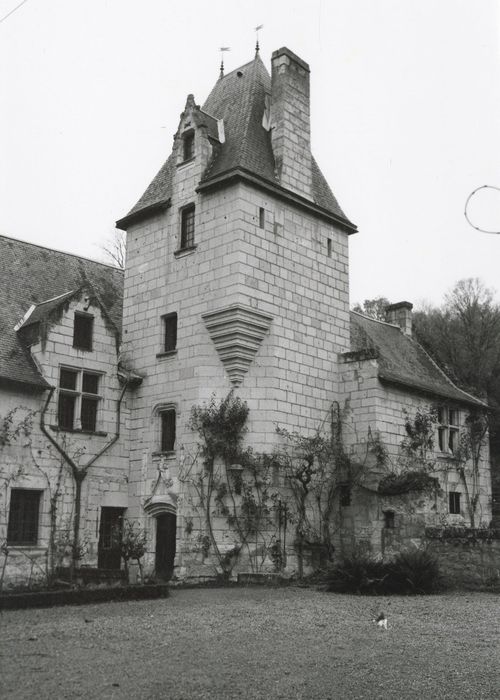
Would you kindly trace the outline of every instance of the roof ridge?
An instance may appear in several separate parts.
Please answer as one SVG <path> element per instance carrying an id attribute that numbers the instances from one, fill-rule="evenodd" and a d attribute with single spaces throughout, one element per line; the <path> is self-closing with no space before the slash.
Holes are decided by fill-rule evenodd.
<path id="1" fill-rule="evenodd" d="M 4 234 L 0 234 L 0 237 L 8 241 L 13 241 L 52 252 L 71 256 L 81 260 L 85 260 L 104 267 L 113 269 L 123 274 L 123 270 L 113 265 L 99 261 L 89 257 L 47 246 L 10 236 Z"/>
<path id="2" fill-rule="evenodd" d="M 390 323 L 386 321 L 383 321 L 362 313 L 358 312 L 354 310 L 350 310 L 350 314 L 351 313 L 371 321 L 384 325 L 396 328 L 397 329 L 403 334 L 401 335 L 405 335 L 402 331 L 399 325 Z"/>

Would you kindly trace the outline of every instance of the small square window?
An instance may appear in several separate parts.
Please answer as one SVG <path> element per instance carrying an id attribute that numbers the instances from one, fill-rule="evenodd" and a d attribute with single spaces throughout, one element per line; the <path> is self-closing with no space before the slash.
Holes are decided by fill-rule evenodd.
<path id="1" fill-rule="evenodd" d="M 75 313 L 74 319 L 73 340 L 73 347 L 82 350 L 91 351 L 92 347 L 93 325 L 94 319 L 92 316 L 85 314 Z"/>
<path id="2" fill-rule="evenodd" d="M 82 393 L 98 394 L 99 379 L 99 375 L 86 372 L 83 372 L 82 381 Z"/>
<path id="3" fill-rule="evenodd" d="M 181 243 L 180 248 L 183 249 L 194 247 L 195 221 L 195 209 L 194 205 L 181 210 Z"/>
<path id="4" fill-rule="evenodd" d="M 194 133 L 195 132 L 191 131 L 184 134 L 183 139 L 183 161 L 189 160 L 194 157 L 194 152 L 195 138 Z"/>
<path id="5" fill-rule="evenodd" d="M 160 416 L 161 418 L 161 452 L 169 452 L 174 451 L 176 434 L 176 414 L 175 409 L 168 409 L 161 412 Z"/>
<path id="6" fill-rule="evenodd" d="M 11 491 L 7 538 L 7 545 L 14 545 L 33 546 L 38 544 L 39 515 L 41 491 L 30 490 L 26 489 L 12 489 Z"/>
<path id="7" fill-rule="evenodd" d="M 452 491 L 449 494 L 449 510 L 450 514 L 460 514 L 461 510 L 460 509 L 460 499 L 461 493 Z"/>
<path id="8" fill-rule="evenodd" d="M 164 352 L 174 351 L 177 346 L 177 313 L 173 313 L 167 315 L 163 317 L 164 329 Z"/>

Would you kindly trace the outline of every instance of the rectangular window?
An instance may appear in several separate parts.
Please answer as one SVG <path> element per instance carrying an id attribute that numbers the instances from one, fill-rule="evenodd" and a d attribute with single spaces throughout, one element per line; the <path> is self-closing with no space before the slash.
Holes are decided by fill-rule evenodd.
<path id="1" fill-rule="evenodd" d="M 38 541 L 39 515 L 41 491 L 22 489 L 12 489 L 11 493 L 7 537 L 7 544 L 22 546 L 37 545 Z"/>
<path id="2" fill-rule="evenodd" d="M 460 509 L 460 492 L 449 492 L 449 510 L 450 514 L 460 514 L 461 510 Z"/>
<path id="3" fill-rule="evenodd" d="M 453 454 L 458 447 L 459 437 L 459 431 L 460 417 L 459 413 L 456 409 L 452 409 L 445 406 L 438 407 L 438 443 L 439 451 Z"/>
<path id="4" fill-rule="evenodd" d="M 347 507 L 351 505 L 351 488 L 349 483 L 340 484 L 339 489 L 340 507 Z"/>
<path id="5" fill-rule="evenodd" d="M 87 314 L 75 313 L 74 319 L 73 336 L 73 347 L 81 350 L 90 351 L 92 350 L 93 327 L 94 318 Z"/>
<path id="6" fill-rule="evenodd" d="M 384 525 L 386 529 L 394 529 L 395 525 L 395 515 L 394 511 L 385 511 L 384 514 Z"/>
<path id="7" fill-rule="evenodd" d="M 99 394 L 100 375 L 90 372 L 66 368 L 60 368 L 60 374 L 58 404 L 58 427 L 64 430 L 71 430 L 80 429 L 87 432 L 95 432 L 97 424 L 98 405 L 101 398 Z"/>
<path id="8" fill-rule="evenodd" d="M 194 132 L 190 131 L 183 135 L 183 161 L 189 160 L 194 157 L 194 149 L 195 139 Z"/>
<path id="9" fill-rule="evenodd" d="M 174 313 L 163 316 L 164 330 L 164 352 L 174 351 L 177 346 L 177 313 Z"/>
<path id="10" fill-rule="evenodd" d="M 194 205 L 181 210 L 181 244 L 180 248 L 183 249 L 194 247 L 195 221 L 195 209 Z"/>
<path id="11" fill-rule="evenodd" d="M 327 256 L 331 258 L 332 256 L 332 240 L 333 239 L 329 238 L 327 240 Z"/>
<path id="12" fill-rule="evenodd" d="M 259 210 L 259 227 L 262 229 L 266 228 L 265 227 L 265 209 L 262 207 L 260 207 Z"/>
<path id="13" fill-rule="evenodd" d="M 176 413 L 174 408 L 162 411 L 160 415 L 161 421 L 161 452 L 169 452 L 174 451 L 176 434 Z"/>

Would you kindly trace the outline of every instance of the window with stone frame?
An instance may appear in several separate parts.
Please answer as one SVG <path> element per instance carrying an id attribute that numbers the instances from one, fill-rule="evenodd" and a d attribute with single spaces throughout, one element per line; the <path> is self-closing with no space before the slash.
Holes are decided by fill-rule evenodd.
<path id="1" fill-rule="evenodd" d="M 67 367 L 60 367 L 58 402 L 58 427 L 63 430 L 71 431 L 78 430 L 86 432 L 96 432 L 99 403 L 101 399 L 100 392 L 101 375 L 96 373 Z"/>
<path id="2" fill-rule="evenodd" d="M 449 514 L 455 514 L 459 515 L 461 512 L 461 508 L 460 499 L 461 495 L 460 492 L 450 491 L 449 494 Z"/>
<path id="3" fill-rule="evenodd" d="M 93 329 L 94 317 L 90 314 L 75 312 L 74 318 L 73 335 L 73 347 L 77 349 L 88 351 L 92 351 L 93 343 Z"/>
<path id="4" fill-rule="evenodd" d="M 180 250 L 187 249 L 194 247 L 195 241 L 195 205 L 190 205 L 181 210 L 181 233 Z"/>
<path id="5" fill-rule="evenodd" d="M 34 546 L 38 545 L 40 504 L 42 491 L 38 490 L 16 488 L 11 490 L 9 514 L 7 533 L 7 545 L 24 546 Z"/>
<path id="6" fill-rule="evenodd" d="M 160 417 L 160 448 L 161 452 L 173 452 L 175 448 L 176 432 L 176 412 L 174 407 L 162 409 L 159 415 Z"/>
<path id="7" fill-rule="evenodd" d="M 183 161 L 189 160 L 193 158 L 195 154 L 195 135 L 193 130 L 183 133 Z"/>
<path id="8" fill-rule="evenodd" d="M 437 423 L 438 445 L 439 451 L 445 453 L 454 454 L 458 447 L 460 424 L 460 415 L 458 410 L 445 406 L 439 406 L 437 414 Z"/>
<path id="9" fill-rule="evenodd" d="M 176 350 L 177 346 L 177 313 L 165 314 L 162 318 L 163 322 L 163 352 L 172 352 Z"/>

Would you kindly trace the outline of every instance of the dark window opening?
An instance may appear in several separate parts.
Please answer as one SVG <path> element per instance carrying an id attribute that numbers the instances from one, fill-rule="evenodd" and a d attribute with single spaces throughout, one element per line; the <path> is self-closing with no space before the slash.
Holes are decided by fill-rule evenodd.
<path id="1" fill-rule="evenodd" d="M 328 238 L 327 241 L 327 255 L 328 257 L 332 257 L 332 239 Z"/>
<path id="2" fill-rule="evenodd" d="M 161 452 L 170 452 L 174 450 L 176 433 L 176 414 L 175 409 L 169 409 L 161 412 Z"/>
<path id="3" fill-rule="evenodd" d="M 194 132 L 187 132 L 183 137 L 183 160 L 185 161 L 190 159 L 194 157 L 194 147 L 195 141 Z"/>
<path id="4" fill-rule="evenodd" d="M 460 492 L 449 492 L 449 510 L 450 514 L 460 514 Z"/>
<path id="5" fill-rule="evenodd" d="M 62 368 L 60 370 L 60 381 L 59 383 L 61 388 L 71 390 L 76 390 L 76 386 L 78 374 L 78 371 Z"/>
<path id="6" fill-rule="evenodd" d="M 95 432 L 96 430 L 98 399 L 96 399 L 85 396 L 81 399 L 81 427 L 83 431 Z"/>
<path id="7" fill-rule="evenodd" d="M 75 395 L 66 394 L 61 392 L 59 395 L 58 408 L 58 426 L 64 430 L 74 430 L 75 411 L 76 397 Z"/>
<path id="8" fill-rule="evenodd" d="M 175 350 L 177 346 L 177 313 L 173 313 L 168 315 L 164 316 L 164 351 L 167 352 Z"/>
<path id="9" fill-rule="evenodd" d="M 395 513 L 392 511 L 385 511 L 384 514 L 384 524 L 385 528 L 390 529 L 394 529 L 395 525 Z"/>
<path id="10" fill-rule="evenodd" d="M 22 489 L 12 489 L 11 494 L 7 538 L 7 545 L 36 545 L 38 541 L 39 513 L 41 491 Z"/>
<path id="11" fill-rule="evenodd" d="M 351 505 L 351 489 L 350 484 L 346 483 L 340 485 L 339 495 L 340 499 L 340 507 L 346 507 Z"/>
<path id="12" fill-rule="evenodd" d="M 73 347 L 79 349 L 88 351 L 92 351 L 93 322 L 94 320 L 92 316 L 76 313 L 74 317 L 73 342 Z"/>
<path id="13" fill-rule="evenodd" d="M 259 227 L 262 229 L 266 228 L 265 227 L 265 209 L 262 207 L 260 207 L 259 210 Z"/>
<path id="14" fill-rule="evenodd" d="M 438 443 L 439 451 L 452 454 L 455 453 L 459 445 L 460 416 L 458 410 L 442 406 L 438 408 Z"/>
<path id="15" fill-rule="evenodd" d="M 100 398 L 98 394 L 100 378 L 98 374 L 69 369 L 61 367 L 60 374 L 58 405 L 58 427 L 64 430 L 72 431 L 77 427 L 84 431 L 91 432 L 96 432 L 98 406 Z M 80 426 L 74 425 L 79 418 Z"/>
<path id="16" fill-rule="evenodd" d="M 190 206 L 190 207 L 183 209 L 181 215 L 181 249 L 189 248 L 194 246 L 195 220 L 195 206 Z"/>

